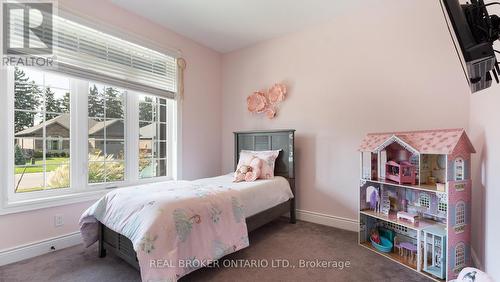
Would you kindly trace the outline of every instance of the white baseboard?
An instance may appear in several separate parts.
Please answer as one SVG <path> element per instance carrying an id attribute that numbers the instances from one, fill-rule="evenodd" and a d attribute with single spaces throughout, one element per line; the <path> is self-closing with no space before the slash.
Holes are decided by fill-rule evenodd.
<path id="1" fill-rule="evenodd" d="M 296 210 L 297 219 L 322 225 L 324 225 L 346 230 L 353 231 L 358 231 L 359 227 L 359 224 L 357 220 L 346 218 L 330 215 L 310 211 L 302 210 Z"/>
<path id="2" fill-rule="evenodd" d="M 484 271 L 484 270 L 483 266 L 477 255 L 476 251 L 471 247 L 471 255 L 474 266 L 476 268 Z"/>
<path id="3" fill-rule="evenodd" d="M 58 250 L 77 245 L 82 243 L 80 232 L 76 232 L 68 234 L 48 239 L 20 246 L 10 249 L 0 250 L 0 266 L 6 265 L 12 263 L 18 262 L 26 259 L 38 256 Z"/>

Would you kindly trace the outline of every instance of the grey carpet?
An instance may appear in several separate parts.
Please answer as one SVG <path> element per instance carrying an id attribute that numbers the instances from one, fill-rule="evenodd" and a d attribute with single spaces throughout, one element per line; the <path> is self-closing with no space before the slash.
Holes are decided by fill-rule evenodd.
<path id="1" fill-rule="evenodd" d="M 357 245 L 356 233 L 300 221 L 296 225 L 289 224 L 284 220 L 277 220 L 255 231 L 250 234 L 250 247 L 228 256 L 223 259 L 234 261 L 243 259 L 256 260 L 267 260 L 270 265 L 272 259 L 286 259 L 296 268 L 254 268 L 242 267 L 238 268 L 224 267 L 222 261 L 220 268 L 204 268 L 187 275 L 180 281 L 320 281 L 429 281 L 425 277 Z M 0 281 L 76 281 L 140 281 L 140 276 L 138 272 L 120 259 L 110 254 L 104 259 L 98 259 L 96 245 L 87 249 L 82 246 L 76 246 L 10 265 L 0 267 Z M 342 269 L 336 268 L 298 268 L 300 259 L 307 260 L 350 261 L 350 267 Z"/>

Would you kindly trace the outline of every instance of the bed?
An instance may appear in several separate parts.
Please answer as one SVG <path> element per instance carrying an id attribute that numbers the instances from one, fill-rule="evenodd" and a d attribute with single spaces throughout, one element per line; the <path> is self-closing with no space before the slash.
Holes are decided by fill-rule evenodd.
<path id="1" fill-rule="evenodd" d="M 240 193 L 245 206 L 245 219 L 248 233 L 288 213 L 290 223 L 295 223 L 296 219 L 295 210 L 295 176 L 294 153 L 294 136 L 295 130 L 276 130 L 274 131 L 252 131 L 234 132 L 234 165 L 236 169 L 240 150 L 252 150 L 256 151 L 271 150 L 281 150 L 275 165 L 275 178 L 268 180 L 261 180 L 251 183 L 232 183 L 232 176 L 228 175 L 192 181 L 196 184 L 203 184 L 207 183 L 225 185 L 229 183 Z M 136 253 L 130 239 L 110 229 L 103 224 L 99 222 L 98 231 L 98 255 L 103 259 L 108 251 L 113 253 L 137 269 L 140 269 Z"/>

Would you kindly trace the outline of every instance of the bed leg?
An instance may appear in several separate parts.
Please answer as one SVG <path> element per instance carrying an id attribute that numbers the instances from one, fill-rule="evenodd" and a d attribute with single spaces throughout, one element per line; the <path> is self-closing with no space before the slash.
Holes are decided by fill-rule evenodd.
<path id="1" fill-rule="evenodd" d="M 296 214 L 295 203 L 295 199 L 291 199 L 293 200 L 290 203 L 290 216 L 289 223 L 294 224 L 296 223 Z"/>
<path id="2" fill-rule="evenodd" d="M 104 226 L 103 224 L 99 222 L 98 233 L 98 255 L 100 258 L 104 258 L 106 255 L 106 250 L 104 247 L 104 234 L 103 230 Z"/>

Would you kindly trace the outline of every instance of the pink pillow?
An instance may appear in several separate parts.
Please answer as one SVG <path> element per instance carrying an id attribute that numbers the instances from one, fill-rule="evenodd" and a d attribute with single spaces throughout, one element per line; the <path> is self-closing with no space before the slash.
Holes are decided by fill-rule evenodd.
<path id="1" fill-rule="evenodd" d="M 274 177 L 275 162 L 281 150 L 257 151 L 243 150 L 240 152 L 240 156 L 237 168 L 237 170 L 244 165 L 248 165 L 251 160 L 256 157 L 262 160 L 261 170 L 259 179 L 269 179 Z"/>

